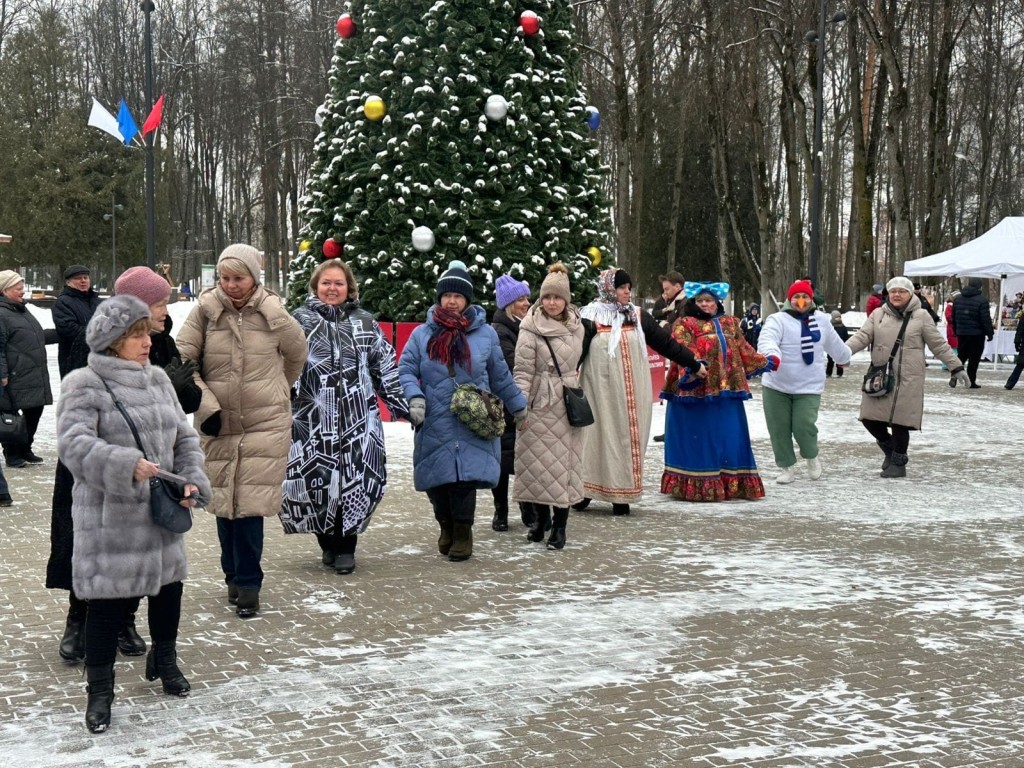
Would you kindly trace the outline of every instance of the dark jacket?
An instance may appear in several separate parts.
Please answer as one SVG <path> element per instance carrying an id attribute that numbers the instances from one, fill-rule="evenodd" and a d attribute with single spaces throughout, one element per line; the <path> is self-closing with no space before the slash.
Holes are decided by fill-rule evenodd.
<path id="1" fill-rule="evenodd" d="M 13 302 L 5 297 L 0 297 L 0 332 L 4 337 L 4 348 L 8 378 L 6 393 L 10 408 L 17 409 L 36 408 L 53 404 L 45 345 L 57 343 L 58 339 L 55 329 L 44 330 L 25 304 Z M 8 403 L 3 403 L 0 407 L 7 408 Z"/>
<path id="2" fill-rule="evenodd" d="M 981 293 L 980 287 L 968 284 L 953 302 L 953 329 L 956 337 L 971 336 L 985 336 L 990 340 L 995 336 L 989 309 L 989 302 Z"/>
<path id="3" fill-rule="evenodd" d="M 1017 322 L 1016 331 L 1014 337 L 1014 342 L 1015 350 L 1019 353 L 1024 352 L 1024 311 L 1022 311 L 1017 313 Z"/>
<path id="4" fill-rule="evenodd" d="M 171 335 L 173 324 L 169 314 L 166 319 L 163 331 L 156 333 L 151 333 L 151 346 L 149 354 L 150 363 L 160 368 L 167 368 L 172 362 L 176 365 L 180 364 L 181 360 L 176 344 Z M 192 378 L 179 385 L 172 379 L 179 402 L 184 412 L 190 414 L 198 410 L 202 399 L 202 391 Z"/>
<path id="5" fill-rule="evenodd" d="M 503 356 L 510 370 L 514 369 L 515 359 L 515 352 L 519 334 L 520 322 L 510 317 L 504 309 L 497 309 L 492 317 L 491 325 L 497 333 Z M 501 438 L 501 464 L 502 472 L 508 474 L 514 474 L 514 452 L 516 436 L 516 430 L 513 417 L 509 410 L 505 407 L 505 431 Z"/>
<path id="6" fill-rule="evenodd" d="M 66 285 L 52 307 L 52 318 L 58 338 L 58 361 L 59 373 L 62 380 L 70 371 L 86 366 L 89 351 L 85 341 L 86 326 L 102 300 L 92 288 L 84 292 Z"/>

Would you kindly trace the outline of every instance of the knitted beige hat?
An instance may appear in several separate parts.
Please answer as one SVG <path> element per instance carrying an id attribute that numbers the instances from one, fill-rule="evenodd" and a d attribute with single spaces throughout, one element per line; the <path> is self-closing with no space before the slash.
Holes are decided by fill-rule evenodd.
<path id="1" fill-rule="evenodd" d="M 24 282 L 24 278 L 14 270 L 4 270 L 0 272 L 0 293 L 15 285 L 19 282 Z"/>
<path id="2" fill-rule="evenodd" d="M 546 295 L 552 295 L 564 299 L 568 305 L 571 301 L 571 297 L 568 268 L 560 262 L 551 265 L 548 270 L 548 274 L 543 281 L 539 293 L 539 298 L 543 299 Z"/>
<path id="3" fill-rule="evenodd" d="M 263 260 L 261 252 L 250 245 L 237 243 L 229 245 L 221 252 L 217 262 L 218 266 L 227 260 L 235 260 L 242 263 L 258 285 L 261 283 L 261 275 Z"/>

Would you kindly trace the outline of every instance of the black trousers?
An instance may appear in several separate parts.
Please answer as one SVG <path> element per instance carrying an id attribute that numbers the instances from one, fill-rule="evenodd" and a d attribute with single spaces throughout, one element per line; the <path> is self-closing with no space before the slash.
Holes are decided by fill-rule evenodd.
<path id="1" fill-rule="evenodd" d="M 138 605 L 139 597 L 111 599 L 92 599 L 88 601 L 88 610 L 86 616 L 86 666 L 113 665 L 117 651 L 117 637 L 126 617 Z M 154 642 L 176 641 L 180 619 L 183 586 L 181 581 L 164 585 L 156 596 L 149 596 L 148 619 L 150 634 Z"/>
<path id="2" fill-rule="evenodd" d="M 507 513 L 508 509 L 508 494 L 511 474 L 502 471 L 497 485 L 492 490 L 492 495 L 494 500 L 495 510 L 497 512 L 503 511 Z"/>
<path id="3" fill-rule="evenodd" d="M 867 431 L 879 442 L 892 442 L 894 453 L 906 454 L 909 446 L 909 437 L 910 430 L 906 427 L 894 424 L 890 425 L 885 422 L 874 420 L 863 420 L 862 423 Z"/>
<path id="4" fill-rule="evenodd" d="M 28 438 L 26 443 L 18 445 L 14 444 L 4 444 L 3 449 L 5 458 L 23 458 L 29 455 L 40 420 L 45 406 L 38 407 L 21 409 L 25 420 Z"/>
<path id="5" fill-rule="evenodd" d="M 1024 353 L 1017 353 L 1015 366 L 1008 379 L 1005 385 L 1006 389 L 1013 389 L 1017 383 L 1024 369 Z"/>
<path id="6" fill-rule="evenodd" d="M 264 575 L 261 565 L 264 537 L 264 518 L 259 516 L 231 519 L 217 517 L 218 538 L 221 546 L 221 564 L 226 584 L 233 584 L 240 588 L 261 588 Z"/>
<path id="7" fill-rule="evenodd" d="M 960 361 L 964 364 L 972 385 L 976 383 L 977 371 L 984 351 L 985 337 L 982 335 L 972 335 L 968 336 L 958 336 L 958 344 L 957 353 Z"/>
<path id="8" fill-rule="evenodd" d="M 440 522 L 450 519 L 457 523 L 466 523 L 472 525 L 475 519 L 476 489 L 473 484 L 457 482 L 441 485 L 426 491 L 433 508 L 435 518 Z"/>

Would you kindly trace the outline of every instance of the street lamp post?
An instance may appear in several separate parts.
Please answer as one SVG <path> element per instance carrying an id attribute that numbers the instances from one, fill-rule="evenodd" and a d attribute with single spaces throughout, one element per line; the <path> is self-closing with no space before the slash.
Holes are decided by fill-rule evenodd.
<path id="1" fill-rule="evenodd" d="M 113 288 L 116 275 L 116 212 L 123 209 L 123 205 L 116 204 L 114 195 L 112 193 L 111 206 L 111 212 L 103 215 L 104 221 L 110 221 L 112 229 L 112 251 L 111 272 L 109 292 L 113 296 Z"/>
<path id="2" fill-rule="evenodd" d="M 155 131 L 151 131 L 145 138 L 145 174 L 147 225 L 146 250 L 148 266 L 153 270 L 156 266 L 155 241 L 156 237 L 154 163 L 153 149 Z M 153 103 L 153 65 L 151 15 L 155 8 L 153 0 L 143 0 L 140 5 L 145 17 L 145 79 L 144 86 L 147 109 L 152 111 Z"/>
<path id="3" fill-rule="evenodd" d="M 813 177 L 811 203 L 809 274 L 812 285 L 818 290 L 818 271 L 820 256 L 820 249 L 822 209 L 822 172 L 821 168 L 823 135 L 823 103 L 825 44 L 826 24 L 844 21 L 847 17 L 844 12 L 838 12 L 829 19 L 827 10 L 828 0 L 821 0 L 819 14 L 818 30 L 806 33 L 805 40 L 817 43 L 817 66 L 814 108 L 814 126 L 812 152 L 812 173 Z"/>

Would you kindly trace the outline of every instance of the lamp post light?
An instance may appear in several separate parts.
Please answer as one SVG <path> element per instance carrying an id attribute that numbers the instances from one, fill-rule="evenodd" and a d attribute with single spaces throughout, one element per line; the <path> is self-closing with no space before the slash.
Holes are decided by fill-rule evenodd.
<path id="1" fill-rule="evenodd" d="M 103 221 L 111 221 L 112 233 L 112 251 L 111 272 L 109 292 L 113 296 L 113 288 L 116 275 L 116 212 L 123 209 L 123 205 L 116 204 L 114 195 L 112 195 L 111 204 L 111 212 L 103 215 Z"/>
<path id="2" fill-rule="evenodd" d="M 154 163 L 153 148 L 155 131 L 151 131 L 145 138 L 145 176 L 147 223 L 146 249 L 147 255 L 147 265 L 153 270 L 156 266 L 155 243 L 156 237 Z M 152 0 L 143 0 L 140 5 L 145 18 L 144 44 L 145 48 L 145 78 L 144 87 L 147 110 L 153 110 L 153 62 L 151 16 L 156 7 Z"/>
<path id="3" fill-rule="evenodd" d="M 814 125 L 812 155 L 813 177 L 811 203 L 809 275 L 812 285 L 818 288 L 818 269 L 820 257 L 820 237 L 822 213 L 822 177 L 821 167 L 823 136 L 823 103 L 825 44 L 826 24 L 844 22 L 847 17 L 846 13 L 841 11 L 828 18 L 828 0 L 820 0 L 818 31 L 808 31 L 804 38 L 808 41 L 817 43 L 817 71 L 814 108 Z"/>

